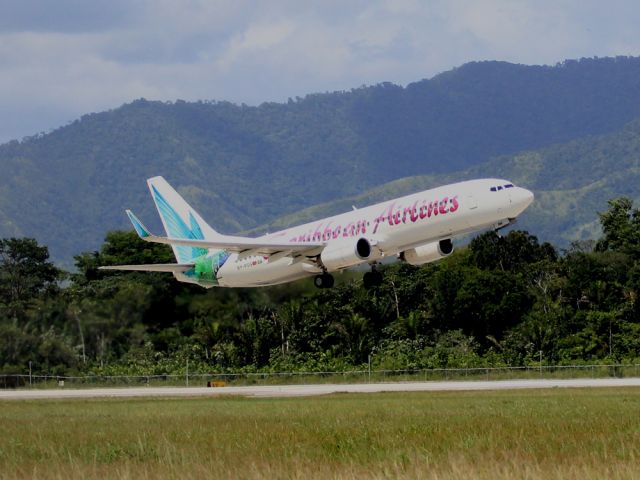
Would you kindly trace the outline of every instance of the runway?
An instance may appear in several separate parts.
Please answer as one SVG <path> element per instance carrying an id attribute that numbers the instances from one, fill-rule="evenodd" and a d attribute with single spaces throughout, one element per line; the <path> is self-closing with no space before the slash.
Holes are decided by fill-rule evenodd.
<path id="1" fill-rule="evenodd" d="M 0 390 L 0 400 L 57 399 L 80 398 L 173 397 L 216 397 L 227 396 L 258 397 L 293 397 L 325 395 L 339 393 L 421 392 L 514 390 L 529 389 L 619 387 L 640 387 L 640 378 L 601 378 L 597 379 L 544 379 L 481 381 L 446 381 L 349 384 L 281 385 L 270 385 L 209 388 L 203 387 L 142 387 L 69 389 L 65 388 L 42 390 Z"/>

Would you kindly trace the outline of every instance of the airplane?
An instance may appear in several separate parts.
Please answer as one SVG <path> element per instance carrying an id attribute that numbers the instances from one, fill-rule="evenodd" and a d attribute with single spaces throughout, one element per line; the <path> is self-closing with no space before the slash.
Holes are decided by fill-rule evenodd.
<path id="1" fill-rule="evenodd" d="M 316 288 L 331 288 L 335 282 L 332 273 L 362 264 L 370 264 L 372 269 L 364 274 L 363 281 L 367 288 L 381 284 L 382 276 L 374 267 L 384 258 L 394 257 L 413 265 L 420 265 L 445 258 L 454 252 L 452 238 L 478 231 L 492 229 L 496 231 L 511 224 L 533 202 L 533 193 L 506 180 L 489 178 L 459 182 L 401 197 L 351 211 L 255 238 L 220 234 L 207 224 L 197 212 L 175 191 L 163 177 L 158 176 L 146 180 L 167 236 L 153 235 L 130 210 L 125 211 L 140 238 L 146 241 L 170 245 L 178 263 L 161 264 L 102 266 L 103 270 L 170 272 L 179 281 L 197 284 L 206 287 L 255 287 L 279 284 L 313 276 Z"/>

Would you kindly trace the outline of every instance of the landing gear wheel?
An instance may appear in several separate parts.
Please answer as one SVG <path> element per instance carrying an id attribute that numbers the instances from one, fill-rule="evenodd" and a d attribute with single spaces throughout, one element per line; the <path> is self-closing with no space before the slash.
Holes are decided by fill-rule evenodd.
<path id="1" fill-rule="evenodd" d="M 334 284 L 334 278 L 331 274 L 325 273 L 324 274 L 318 275 L 314 278 L 314 285 L 318 288 L 332 288 Z"/>
<path id="2" fill-rule="evenodd" d="M 363 276 L 363 284 L 366 289 L 370 289 L 370 288 L 379 286 L 382 282 L 382 274 L 376 270 L 371 270 L 373 271 L 367 272 Z"/>
<path id="3" fill-rule="evenodd" d="M 334 277 L 330 274 L 323 274 L 325 286 L 324 288 L 332 288 L 334 285 Z"/>

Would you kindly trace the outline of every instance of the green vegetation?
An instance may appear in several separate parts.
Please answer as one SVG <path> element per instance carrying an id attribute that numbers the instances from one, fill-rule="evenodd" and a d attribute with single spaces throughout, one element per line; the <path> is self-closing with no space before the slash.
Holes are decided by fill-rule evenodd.
<path id="1" fill-rule="evenodd" d="M 55 262 L 69 268 L 72 256 L 83 249 L 97 249 L 107 229 L 128 228 L 123 208 L 134 208 L 157 231 L 159 225 L 143 179 L 159 174 L 167 177 L 211 223 L 227 233 L 255 227 L 310 206 L 354 195 L 387 182 L 414 175 L 450 174 L 472 168 L 483 177 L 506 173 L 504 156 L 617 131 L 640 116 L 640 58 L 617 57 L 564 62 L 554 67 L 514 65 L 502 62 L 472 63 L 404 88 L 387 83 L 341 92 L 311 95 L 282 104 L 267 103 L 256 107 L 219 102 L 156 102 L 139 100 L 111 111 L 88 115 L 55 131 L 0 145 L 0 238 L 28 236 L 48 245 Z M 538 233 L 545 240 L 581 238 L 582 232 L 592 237 L 593 211 L 605 208 L 605 200 L 623 194 L 637 198 L 637 171 L 617 168 L 621 155 L 636 162 L 637 156 L 618 147 L 615 136 L 601 142 L 594 158 L 591 143 L 570 143 L 561 159 L 546 150 L 517 157 L 516 180 L 546 194 L 539 197 L 540 215 L 548 221 Z M 554 157 L 542 166 L 537 155 Z M 580 163 L 585 154 L 590 163 Z M 576 211 L 566 216 L 566 207 Z M 493 163 L 477 167 L 493 158 Z"/>
<path id="2" fill-rule="evenodd" d="M 582 479 L 587 478 L 638 478 L 640 474 L 640 398 L 634 389 L 600 389 L 511 392 L 408 393 L 396 394 L 338 395 L 320 398 L 266 399 L 214 398 L 201 399 L 87 400 L 0 402 L 0 469 L 6 477 L 68 478 L 474 478 Z"/>
<path id="3" fill-rule="evenodd" d="M 0 374 L 26 374 L 30 364 L 34 374 L 75 375 L 184 375 L 188 360 L 190 373 L 313 372 L 364 369 L 371 354 L 373 369 L 432 369 L 538 365 L 542 355 L 545 364 L 608 363 L 640 363 L 640 212 L 628 198 L 610 200 L 610 208 L 600 215 L 603 234 L 598 242 L 578 242 L 560 256 L 554 247 L 523 231 L 513 231 L 501 238 L 489 231 L 443 261 L 418 268 L 402 263 L 382 268 L 383 284 L 366 291 L 358 273 L 345 273 L 332 290 L 316 290 L 309 281 L 261 289 L 206 289 L 176 282 L 170 275 L 98 271 L 98 265 L 173 261 L 169 247 L 143 242 L 132 232 L 110 232 L 100 251 L 76 256 L 77 273 L 67 275 L 47 260 L 46 249 L 27 238 L 0 241 Z"/>

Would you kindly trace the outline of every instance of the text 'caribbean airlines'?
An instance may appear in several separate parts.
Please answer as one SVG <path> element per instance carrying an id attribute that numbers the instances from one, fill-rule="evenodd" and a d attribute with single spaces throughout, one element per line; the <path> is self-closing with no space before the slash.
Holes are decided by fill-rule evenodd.
<path id="1" fill-rule="evenodd" d="M 153 177 L 147 182 L 167 235 L 163 237 L 154 236 L 130 211 L 126 212 L 142 240 L 171 245 L 177 260 L 175 264 L 128 265 L 101 267 L 105 269 L 170 272 L 179 280 L 209 287 L 248 287 L 278 284 L 313 275 L 316 287 L 325 288 L 334 285 L 331 273 L 365 263 L 374 265 L 385 257 L 396 256 L 413 265 L 428 263 L 450 255 L 453 251 L 452 238 L 483 229 L 500 229 L 512 223 L 533 201 L 533 193 L 506 180 L 482 179 L 456 183 L 417 193 L 352 211 L 256 238 L 222 235 L 209 226 L 162 177 Z M 367 287 L 379 283 L 381 276 L 373 269 L 363 277 Z"/>

